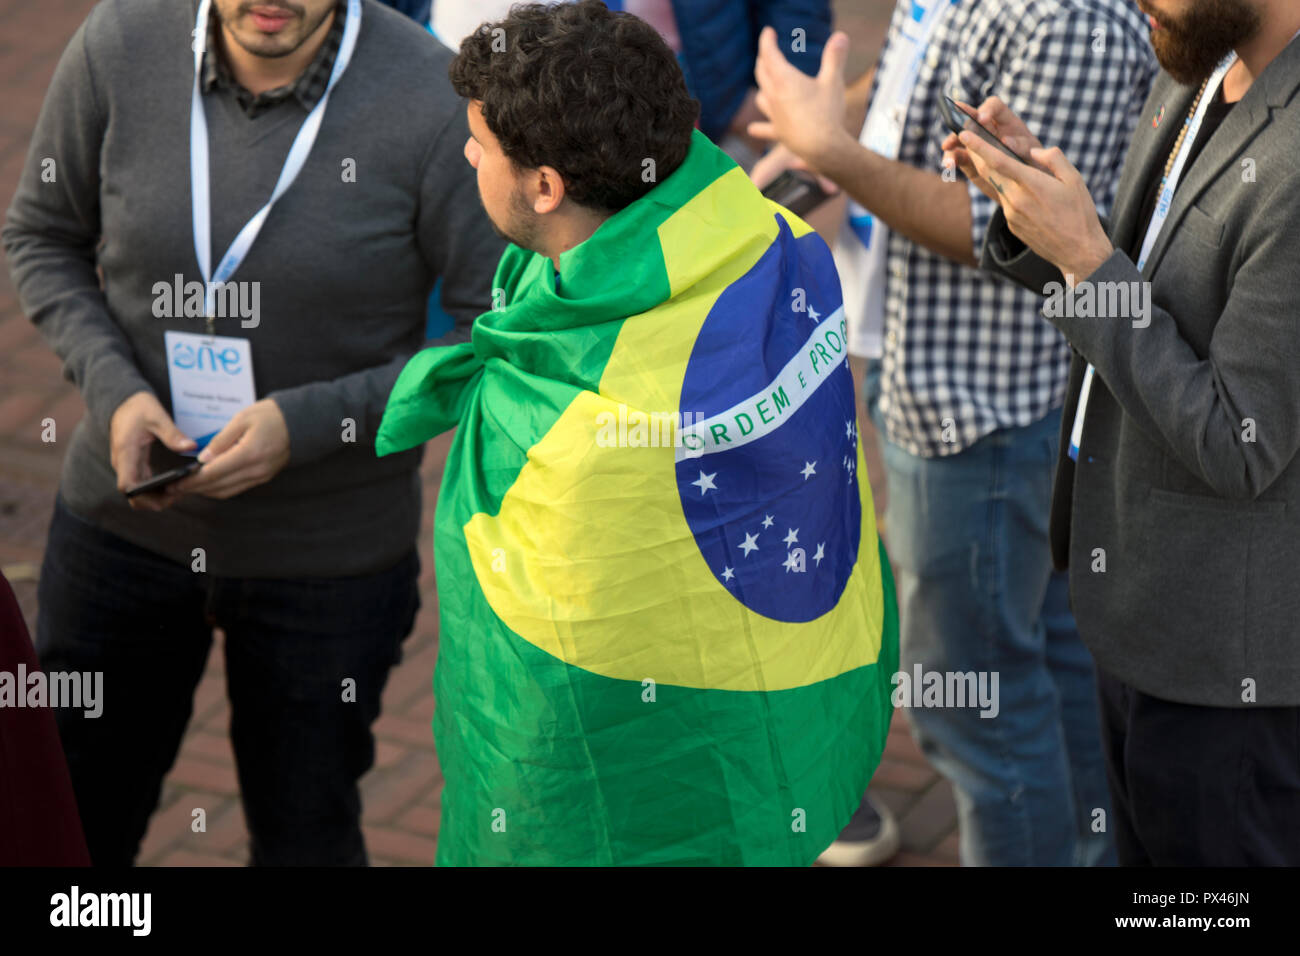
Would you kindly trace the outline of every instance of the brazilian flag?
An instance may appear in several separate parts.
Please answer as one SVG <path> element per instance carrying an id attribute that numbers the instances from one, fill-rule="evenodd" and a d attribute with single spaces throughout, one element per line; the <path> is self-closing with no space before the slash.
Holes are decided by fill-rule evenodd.
<path id="1" fill-rule="evenodd" d="M 422 351 L 402 371 L 389 400 L 376 442 L 379 455 L 405 450 L 454 427 L 434 524 L 441 621 L 434 732 L 445 779 L 438 856 L 440 865 L 809 865 L 847 823 L 881 756 L 891 715 L 890 678 L 897 668 L 897 614 L 888 565 L 877 534 L 858 436 L 839 282 L 827 246 L 798 218 L 761 196 L 741 169 L 697 131 L 683 164 L 640 199 L 603 222 L 591 238 L 562 255 L 558 276 L 549 258 L 511 245 L 497 267 L 494 309 L 477 319 L 471 343 Z"/>

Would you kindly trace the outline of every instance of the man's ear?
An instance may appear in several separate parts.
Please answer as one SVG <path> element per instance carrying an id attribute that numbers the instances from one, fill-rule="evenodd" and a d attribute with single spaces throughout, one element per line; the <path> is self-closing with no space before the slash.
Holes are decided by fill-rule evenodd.
<path id="1" fill-rule="evenodd" d="M 559 207 L 563 200 L 565 193 L 565 185 L 562 177 L 554 167 L 543 165 L 536 170 L 536 189 L 534 201 L 534 211 L 542 215 L 553 212 Z"/>

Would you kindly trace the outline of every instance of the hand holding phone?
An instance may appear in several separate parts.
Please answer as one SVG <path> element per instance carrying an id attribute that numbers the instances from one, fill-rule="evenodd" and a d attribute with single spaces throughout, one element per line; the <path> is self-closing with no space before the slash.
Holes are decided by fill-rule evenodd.
<path id="1" fill-rule="evenodd" d="M 830 194 L 823 190 L 816 176 L 803 170 L 786 169 L 761 191 L 764 196 L 778 203 L 797 216 L 803 217 L 830 198 Z"/>
<path id="2" fill-rule="evenodd" d="M 197 450 L 196 443 L 179 430 L 153 392 L 142 390 L 131 395 L 116 408 L 110 420 L 110 461 L 117 478 L 117 486 L 124 494 L 148 479 L 156 472 L 173 468 L 185 463 L 184 456 Z M 161 511 L 170 503 L 164 494 L 137 493 L 129 499 L 133 508 Z M 170 460 L 149 462 L 155 454 L 170 454 Z"/>
<path id="3" fill-rule="evenodd" d="M 1031 165 L 1028 161 L 1005 145 L 997 136 L 977 121 L 975 117 L 967 113 L 954 101 L 945 95 L 941 94 L 938 101 L 939 110 L 945 124 L 954 135 L 959 134 L 964 131 L 970 131 L 1009 157 L 1023 164 Z"/>

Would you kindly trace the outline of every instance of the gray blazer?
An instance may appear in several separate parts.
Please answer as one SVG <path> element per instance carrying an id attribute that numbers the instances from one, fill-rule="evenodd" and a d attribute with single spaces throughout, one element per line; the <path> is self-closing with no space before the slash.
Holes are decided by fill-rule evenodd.
<path id="1" fill-rule="evenodd" d="M 1176 190 L 1167 221 L 1141 273 L 1128 254 L 1147 232 L 1140 210 L 1150 180 L 1159 176 L 1196 91 L 1159 74 L 1130 144 L 1107 229 L 1116 250 L 1088 282 L 1149 282 L 1149 323 L 1132 315 L 1051 317 L 1076 350 L 1066 396 L 1051 529 L 1054 562 L 1069 567 L 1072 601 L 1081 634 L 1102 669 L 1146 693 L 1175 702 L 1234 707 L 1269 705 L 1300 705 L 1300 376 L 1300 99 L 1300 42 L 1292 42 L 1260 75 L 1210 138 Z M 1062 275 L 1012 236 L 999 209 L 985 237 L 981 265 L 1039 291 Z M 1077 466 L 1066 455 L 1086 360 L 1096 367 Z"/>

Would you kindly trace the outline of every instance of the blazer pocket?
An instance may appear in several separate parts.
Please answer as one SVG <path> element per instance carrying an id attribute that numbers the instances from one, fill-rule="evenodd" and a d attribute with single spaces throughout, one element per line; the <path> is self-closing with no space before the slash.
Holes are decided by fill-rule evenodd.
<path id="1" fill-rule="evenodd" d="M 1223 223 L 1215 219 L 1195 205 L 1191 205 L 1188 210 L 1181 227 L 1181 231 L 1217 249 L 1221 243 L 1224 227 Z"/>
<path id="2" fill-rule="evenodd" d="M 1241 501 L 1215 497 L 1175 492 L 1159 488 L 1152 488 L 1150 494 L 1151 500 L 1192 510 L 1219 513 L 1255 514 L 1259 515 L 1285 513 L 1287 502 L 1274 500 Z"/>

